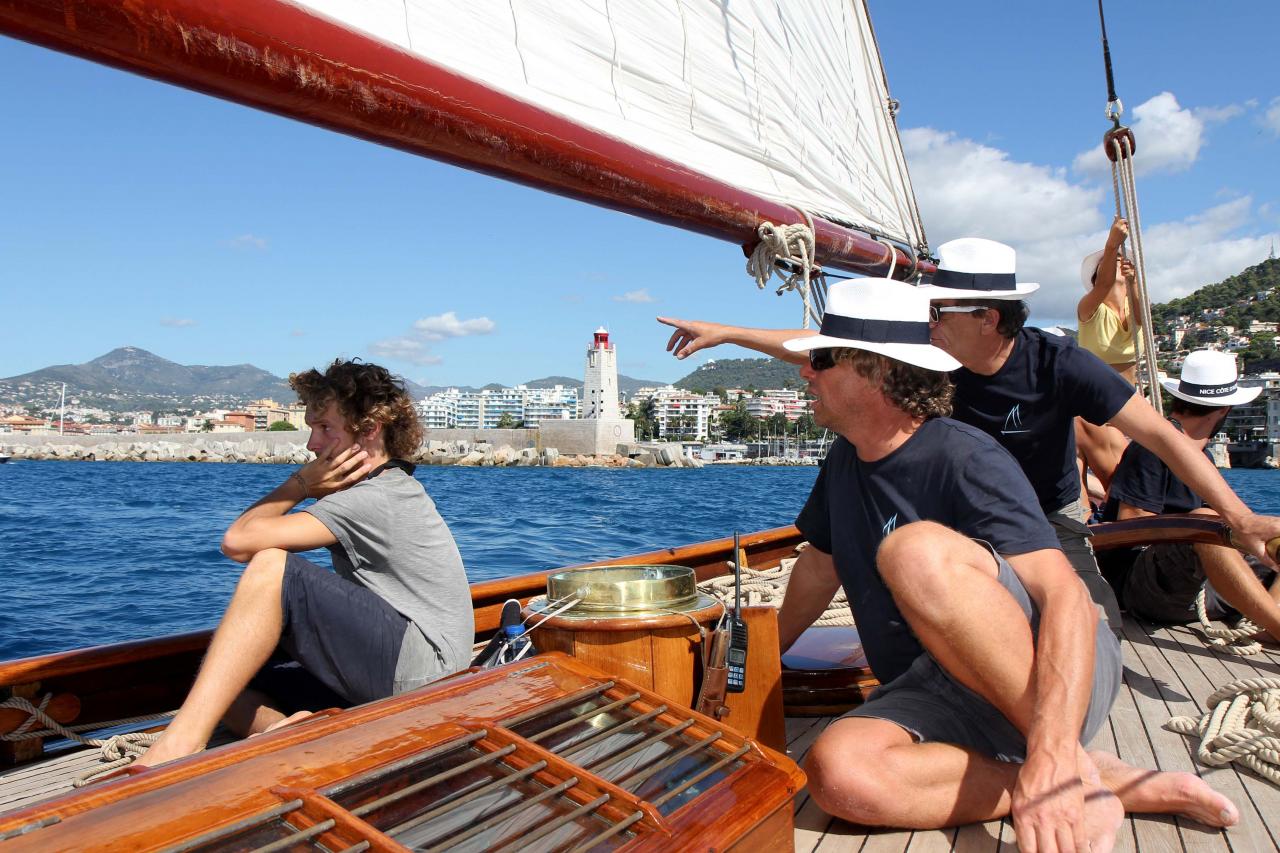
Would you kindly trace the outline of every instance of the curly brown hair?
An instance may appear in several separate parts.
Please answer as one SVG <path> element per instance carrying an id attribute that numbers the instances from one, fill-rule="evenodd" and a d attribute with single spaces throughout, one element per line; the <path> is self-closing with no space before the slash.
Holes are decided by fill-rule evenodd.
<path id="1" fill-rule="evenodd" d="M 331 402 L 336 403 L 349 430 L 356 435 L 363 435 L 380 423 L 388 454 L 393 458 L 410 458 L 422 443 L 423 433 L 415 408 L 402 380 L 383 367 L 355 359 L 347 360 L 337 359 L 322 373 L 315 369 L 289 375 L 289 384 L 307 408 L 323 408 Z"/>
<path id="2" fill-rule="evenodd" d="M 952 411 L 953 387 L 947 373 L 918 367 L 877 353 L 851 348 L 837 348 L 834 354 L 836 361 L 848 361 L 863 378 L 880 385 L 883 394 L 889 402 L 912 417 L 924 419 L 949 416 Z"/>

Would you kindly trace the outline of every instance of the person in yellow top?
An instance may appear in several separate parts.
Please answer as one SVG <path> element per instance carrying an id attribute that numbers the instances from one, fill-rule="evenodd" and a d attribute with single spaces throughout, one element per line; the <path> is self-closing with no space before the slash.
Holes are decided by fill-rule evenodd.
<path id="1" fill-rule="evenodd" d="M 1086 257 L 1081 266 L 1081 278 L 1087 292 L 1078 303 L 1079 345 L 1098 356 L 1132 384 L 1136 384 L 1136 368 L 1135 327 L 1140 319 L 1129 317 L 1129 289 L 1134 280 L 1134 266 L 1120 251 L 1130 229 L 1125 218 L 1115 217 L 1104 248 Z"/>
<path id="2" fill-rule="evenodd" d="M 1079 345 L 1107 363 L 1132 385 L 1136 385 L 1137 353 L 1134 330 L 1139 318 L 1130 318 L 1129 289 L 1134 280 L 1134 267 L 1121 251 L 1130 227 L 1124 218 L 1117 216 L 1111 226 L 1104 248 L 1087 256 L 1082 262 L 1081 279 L 1087 292 L 1078 303 Z M 1087 505 L 1095 499 L 1101 504 L 1109 490 L 1111 476 L 1128 444 L 1127 438 L 1115 427 L 1093 425 L 1077 417 L 1076 433 L 1082 481 L 1082 500 Z M 1093 472 L 1102 491 L 1096 492 L 1091 487 L 1086 472 Z"/>

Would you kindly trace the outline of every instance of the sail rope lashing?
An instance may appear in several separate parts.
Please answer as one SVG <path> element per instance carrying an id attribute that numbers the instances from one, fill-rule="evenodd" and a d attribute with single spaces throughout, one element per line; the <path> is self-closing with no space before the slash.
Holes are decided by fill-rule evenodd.
<path id="1" fill-rule="evenodd" d="M 1195 600 L 1196 611 L 1200 622 L 1200 629 L 1208 638 L 1208 644 L 1213 647 L 1230 653 L 1245 656 L 1257 654 L 1262 650 L 1262 644 L 1252 638 L 1262 631 L 1260 627 L 1247 618 L 1242 618 L 1234 628 L 1221 627 L 1214 625 L 1208 616 L 1206 605 L 1206 590 L 1202 587 Z"/>
<path id="2" fill-rule="evenodd" d="M 777 567 L 759 570 L 741 567 L 741 586 L 742 602 L 744 606 L 762 606 L 781 607 L 795 562 L 797 558 L 785 558 Z M 824 612 L 813 624 L 820 626 L 853 626 L 854 622 L 845 592 L 842 586 Z M 705 580 L 697 585 L 699 590 L 718 599 L 727 606 L 732 606 L 735 593 L 735 578 L 732 573 Z M 733 563 L 727 560 L 726 564 L 732 572 Z"/>
<path id="3" fill-rule="evenodd" d="M 1164 729 L 1185 735 L 1201 737 L 1196 752 L 1197 760 L 1208 766 L 1222 766 L 1235 761 L 1273 783 L 1280 785 L 1280 679 L 1261 677 L 1237 680 L 1215 691 L 1206 702 L 1207 711 L 1199 717 L 1174 717 L 1164 724 Z"/>
<path id="4" fill-rule="evenodd" d="M 769 222 L 761 222 L 757 230 L 759 241 L 748 258 L 746 269 L 756 282 L 759 289 L 764 289 L 775 274 L 784 280 L 776 291 L 779 296 L 788 291 L 798 291 L 803 303 L 802 328 L 809 329 L 811 321 L 821 323 L 821 314 L 814 304 L 811 285 L 815 277 L 821 275 L 821 268 L 815 263 L 815 231 L 812 219 L 807 212 L 802 211 L 806 224 L 777 225 Z M 789 274 L 783 272 L 779 266 L 780 262 L 790 267 Z"/>
<path id="5" fill-rule="evenodd" d="M 21 697 L 12 697 L 0 703 L 0 708 L 12 708 L 29 713 L 29 719 L 12 732 L 0 736 L 1 741 L 19 741 L 57 735 L 84 745 L 99 748 L 102 760 L 106 762 L 78 775 L 73 782 L 74 787 L 79 788 L 134 761 L 159 739 L 160 733 L 135 732 L 122 734 L 103 739 L 84 737 L 77 732 L 106 729 L 116 726 L 169 719 L 176 712 L 132 717 L 118 720 L 70 726 L 63 726 L 45 712 L 53 694 L 46 693 L 38 706 Z M 37 722 L 43 725 L 44 729 L 33 729 Z"/>

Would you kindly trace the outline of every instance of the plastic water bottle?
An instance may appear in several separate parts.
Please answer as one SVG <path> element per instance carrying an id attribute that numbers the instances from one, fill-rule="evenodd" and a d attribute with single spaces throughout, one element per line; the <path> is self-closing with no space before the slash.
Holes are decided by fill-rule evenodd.
<path id="1" fill-rule="evenodd" d="M 499 655 L 499 663 L 510 663 L 522 658 L 527 654 L 530 646 L 529 638 L 522 624 L 504 626 L 504 645 Z"/>

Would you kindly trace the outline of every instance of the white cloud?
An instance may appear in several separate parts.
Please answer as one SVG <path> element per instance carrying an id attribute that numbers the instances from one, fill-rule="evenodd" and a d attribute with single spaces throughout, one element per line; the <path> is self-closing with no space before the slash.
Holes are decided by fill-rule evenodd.
<path id="1" fill-rule="evenodd" d="M 423 339 L 429 341 L 439 341 L 448 338 L 492 333 L 496 325 L 488 317 L 481 317 L 460 321 L 453 311 L 434 316 L 420 319 L 413 324 L 414 331 Z"/>
<path id="2" fill-rule="evenodd" d="M 1243 115 L 1249 107 L 1256 106 L 1256 103 L 1247 102 L 1242 104 L 1231 104 L 1219 107 L 1197 107 L 1192 110 L 1194 116 L 1207 124 L 1224 122 Z"/>
<path id="3" fill-rule="evenodd" d="M 1263 126 L 1273 135 L 1280 138 L 1280 97 L 1276 97 L 1270 102 L 1261 119 Z"/>
<path id="4" fill-rule="evenodd" d="M 408 362 L 417 365 L 432 365 L 441 363 L 443 359 L 439 356 L 430 353 L 422 341 L 408 337 L 397 337 L 375 342 L 368 347 L 370 354 L 376 357 Z"/>
<path id="5" fill-rule="evenodd" d="M 172 328 L 182 328 L 193 327 L 198 324 L 195 320 L 188 318 L 165 317 L 160 320 L 161 325 Z"/>
<path id="6" fill-rule="evenodd" d="M 268 247 L 268 242 L 266 238 L 259 237 L 252 234 L 247 233 L 239 235 L 227 242 L 227 245 L 234 249 L 244 249 L 261 251 L 265 251 Z"/>
<path id="7" fill-rule="evenodd" d="M 430 351 L 430 345 L 447 339 L 492 333 L 497 325 L 487 317 L 479 317 L 460 321 L 455 312 L 450 311 L 439 315 L 422 318 L 416 321 L 406 335 L 384 339 L 370 344 L 368 350 L 373 356 L 411 363 L 417 365 L 433 365 L 442 363 L 443 359 Z"/>
<path id="8" fill-rule="evenodd" d="M 1103 199 L 1102 189 L 1072 184 L 1061 169 L 1011 160 L 1007 152 L 930 128 L 912 128 L 901 133 L 911 174 L 932 245 L 963 236 L 982 236 L 1010 243 L 1045 240 L 1102 226 L 1102 218 L 1097 208 Z"/>
<path id="9" fill-rule="evenodd" d="M 1221 120 L 1221 111 L 1233 108 L 1210 108 L 1202 113 L 1181 107 L 1173 93 L 1163 92 L 1134 108 L 1131 126 L 1137 142 L 1137 150 L 1134 157 L 1134 170 L 1138 176 L 1162 171 L 1169 172 L 1184 171 L 1194 163 L 1204 142 L 1205 114 L 1212 120 Z M 1100 144 L 1077 155 L 1072 166 L 1079 173 L 1094 177 L 1110 174 L 1110 164 Z"/>
<path id="10" fill-rule="evenodd" d="M 626 303 L 639 304 L 652 303 L 656 301 L 654 297 L 649 294 L 647 288 L 637 289 L 620 295 L 616 295 L 612 297 L 613 301 Z"/>
<path id="11" fill-rule="evenodd" d="M 1074 318 L 1076 304 L 1083 291 L 1078 275 L 1082 258 L 1103 245 L 1112 214 L 1109 180 L 1103 183 L 1072 182 L 1062 170 L 1014 160 L 1005 151 L 929 127 L 904 130 L 902 138 L 933 250 L 941 243 L 961 236 L 982 236 L 1008 243 L 1017 250 L 1019 279 L 1041 283 L 1041 289 L 1029 301 L 1035 320 Z M 1148 282 L 1154 301 L 1165 301 L 1241 271 L 1267 257 L 1273 234 L 1256 234 L 1261 216 L 1249 197 L 1228 200 L 1178 222 L 1146 223 L 1143 238 Z"/>

